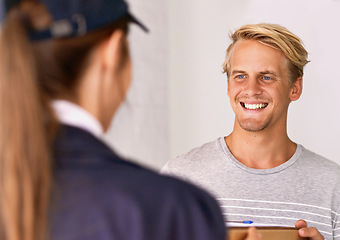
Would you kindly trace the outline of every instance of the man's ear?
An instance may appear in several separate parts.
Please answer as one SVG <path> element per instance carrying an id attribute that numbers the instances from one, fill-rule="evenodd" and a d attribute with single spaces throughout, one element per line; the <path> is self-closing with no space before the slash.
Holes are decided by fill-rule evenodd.
<path id="1" fill-rule="evenodd" d="M 121 30 L 118 29 L 113 32 L 108 40 L 104 43 L 102 55 L 103 59 L 104 68 L 112 69 L 112 70 L 118 67 L 120 62 L 121 54 L 121 44 L 125 36 L 125 33 Z"/>
<path id="2" fill-rule="evenodd" d="M 290 91 L 290 99 L 291 101 L 295 101 L 299 99 L 302 93 L 303 85 L 303 79 L 304 78 L 300 77 L 292 84 Z"/>

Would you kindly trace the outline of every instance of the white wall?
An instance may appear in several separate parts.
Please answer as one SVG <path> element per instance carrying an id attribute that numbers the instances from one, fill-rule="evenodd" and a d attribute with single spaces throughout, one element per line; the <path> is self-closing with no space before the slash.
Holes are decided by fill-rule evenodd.
<path id="1" fill-rule="evenodd" d="M 224 59 L 225 50 L 229 43 L 228 34 L 244 24 L 264 22 L 277 23 L 283 25 L 302 38 L 309 53 L 311 62 L 306 66 L 304 81 L 304 91 L 301 99 L 291 104 L 288 123 L 289 135 L 293 140 L 318 153 L 340 164 L 340 149 L 337 145 L 340 134 L 340 112 L 337 107 L 340 102 L 338 94 L 340 87 L 340 77 L 337 71 L 339 67 L 340 46 L 339 41 L 340 1 L 332 0 L 242 0 L 238 1 L 226 0 L 169 0 L 170 42 L 170 154 L 171 158 L 185 152 L 194 147 L 221 136 L 229 134 L 232 129 L 234 118 L 226 93 L 226 77 L 221 74 L 221 65 Z"/>

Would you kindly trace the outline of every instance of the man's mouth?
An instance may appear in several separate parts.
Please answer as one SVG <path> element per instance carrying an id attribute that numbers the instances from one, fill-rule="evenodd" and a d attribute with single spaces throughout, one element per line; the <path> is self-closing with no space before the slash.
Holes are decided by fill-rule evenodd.
<path id="1" fill-rule="evenodd" d="M 241 102 L 242 107 L 246 109 L 253 110 L 263 109 L 264 108 L 268 106 L 268 104 L 266 103 L 254 104 L 250 104 Z"/>

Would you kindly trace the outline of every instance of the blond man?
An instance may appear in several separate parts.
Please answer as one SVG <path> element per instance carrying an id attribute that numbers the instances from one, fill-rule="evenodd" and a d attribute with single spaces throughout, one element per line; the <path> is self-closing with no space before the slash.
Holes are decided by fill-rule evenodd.
<path id="1" fill-rule="evenodd" d="M 340 169 L 338 165 L 308 150 L 301 145 L 294 142 L 287 136 L 287 114 L 290 103 L 299 99 L 302 92 L 303 68 L 308 62 L 308 54 L 298 37 L 282 26 L 273 24 L 256 24 L 243 26 L 231 35 L 232 42 L 228 49 L 223 67 L 228 79 L 228 96 L 235 115 L 234 129 L 229 135 L 208 143 L 170 161 L 163 167 L 162 172 L 178 176 L 201 186 L 213 193 L 219 201 L 228 221 L 235 221 L 252 220 L 254 224 L 267 225 L 296 226 L 299 230 L 299 235 L 315 240 L 324 239 L 340 239 Z"/>

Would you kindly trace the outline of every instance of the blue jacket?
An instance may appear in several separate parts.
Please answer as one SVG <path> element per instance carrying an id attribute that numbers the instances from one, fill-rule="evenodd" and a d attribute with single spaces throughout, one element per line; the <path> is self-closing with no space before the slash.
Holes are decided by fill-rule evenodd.
<path id="1" fill-rule="evenodd" d="M 55 240 L 202 240 L 225 240 L 225 229 L 222 215 L 216 201 L 209 195 L 203 191 L 189 184 L 176 179 L 158 174 L 130 162 L 123 160 L 118 156 L 107 146 L 89 133 L 78 128 L 62 125 L 54 143 L 54 185 L 52 195 L 50 215 L 50 239 Z"/>

